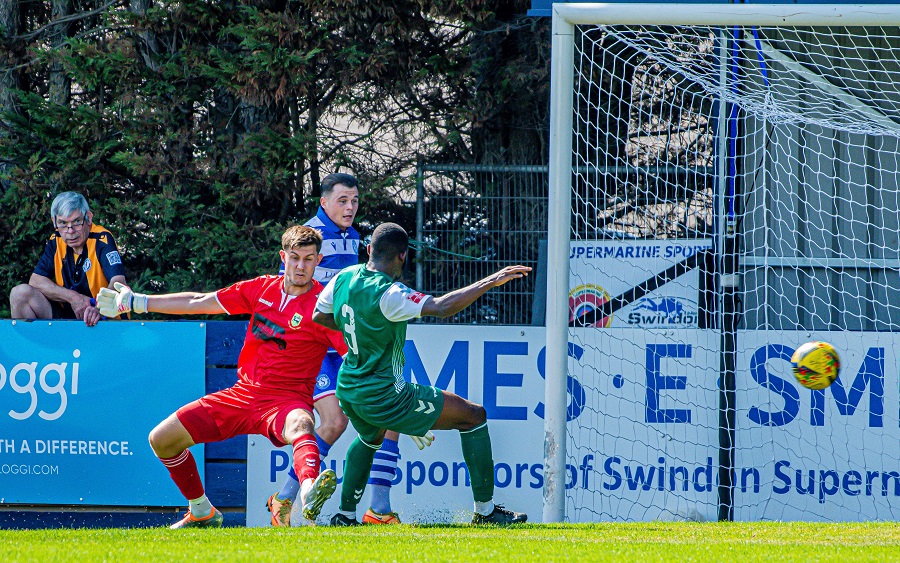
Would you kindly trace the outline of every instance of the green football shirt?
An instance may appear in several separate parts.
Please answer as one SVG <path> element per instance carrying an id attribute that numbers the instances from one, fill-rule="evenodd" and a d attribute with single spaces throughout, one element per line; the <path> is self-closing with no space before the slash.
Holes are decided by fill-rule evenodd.
<path id="1" fill-rule="evenodd" d="M 383 273 L 367 269 L 365 264 L 348 267 L 337 274 L 320 295 L 316 308 L 321 312 L 331 314 L 342 333 L 349 350 L 340 369 L 336 394 L 340 400 L 358 404 L 370 404 L 391 400 L 407 385 L 402 375 L 405 359 L 403 351 L 408 320 L 419 317 L 424 304 L 430 296 L 414 291 Z"/>

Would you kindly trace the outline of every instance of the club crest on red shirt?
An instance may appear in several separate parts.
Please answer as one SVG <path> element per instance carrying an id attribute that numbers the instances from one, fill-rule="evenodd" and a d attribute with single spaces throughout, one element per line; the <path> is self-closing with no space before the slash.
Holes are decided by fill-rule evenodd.
<path id="1" fill-rule="evenodd" d="M 299 327 L 302 321 L 303 316 L 299 313 L 295 313 L 291 319 L 290 322 L 290 326 L 295 329 Z"/>

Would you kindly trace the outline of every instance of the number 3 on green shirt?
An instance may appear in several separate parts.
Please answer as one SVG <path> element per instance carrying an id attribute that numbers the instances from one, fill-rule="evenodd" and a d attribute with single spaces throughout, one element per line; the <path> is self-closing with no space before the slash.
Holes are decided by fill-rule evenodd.
<path id="1" fill-rule="evenodd" d="M 354 355 L 358 355 L 358 348 L 357 339 L 355 331 L 355 317 L 353 308 L 346 303 L 341 307 L 342 315 L 347 318 L 346 324 L 344 325 L 343 329 L 347 336 L 347 343 L 350 350 Z"/>

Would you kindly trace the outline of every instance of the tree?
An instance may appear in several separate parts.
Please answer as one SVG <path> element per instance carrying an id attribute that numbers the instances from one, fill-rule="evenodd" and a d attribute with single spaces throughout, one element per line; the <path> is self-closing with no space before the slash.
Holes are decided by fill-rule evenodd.
<path id="1" fill-rule="evenodd" d="M 116 234 L 132 281 L 139 290 L 211 289 L 277 267 L 274 251 L 284 226 L 304 220 L 314 211 L 319 179 L 334 169 L 356 173 L 364 185 L 362 215 L 364 229 L 390 218 L 412 229 L 413 214 L 401 201 L 410 191 L 415 159 L 470 162 L 519 154 L 528 159 L 545 150 L 539 107 L 547 85 L 534 88 L 538 95 L 529 103 L 529 142 L 515 136 L 517 111 L 492 105 L 526 104 L 522 85 L 546 82 L 546 60 L 541 56 L 498 57 L 495 46 L 526 52 L 550 41 L 546 25 L 520 20 L 527 2 L 468 1 L 307 1 L 270 0 L 209 2 L 132 0 L 127 7 L 114 0 L 89 6 L 53 0 L 49 7 L 32 6 L 31 29 L 7 28 L 5 69 L 22 69 L 27 79 L 7 83 L 0 133 L 0 161 L 11 163 L 1 174 L 11 185 L 3 195 L 0 231 L 13 233 L 11 243 L 0 248 L 0 284 L 5 292 L 28 277 L 49 229 L 46 217 L 51 197 L 64 188 L 83 192 L 95 208 L 98 221 Z M 494 134 L 504 135 L 507 141 L 493 142 Z"/>
<path id="2" fill-rule="evenodd" d="M 18 71 L 16 67 L 16 58 L 12 50 L 12 38 L 18 34 L 18 23 L 19 17 L 18 0 L 0 0 L 0 40 L 3 46 L 3 57 L 0 61 L 0 89 L 0 115 L 8 115 L 15 112 L 15 92 L 18 87 Z M 0 192 L 5 192 L 9 186 L 8 176 L 11 164 L 0 157 Z M 1 133 L 0 142 L 4 142 L 6 136 Z"/>

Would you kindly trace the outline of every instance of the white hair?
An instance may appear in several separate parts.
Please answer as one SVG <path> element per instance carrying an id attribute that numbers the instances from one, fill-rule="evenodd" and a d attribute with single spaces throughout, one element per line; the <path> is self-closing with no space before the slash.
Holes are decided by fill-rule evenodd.
<path id="1" fill-rule="evenodd" d="M 84 196 L 76 192 L 62 192 L 55 197 L 52 203 L 50 212 L 51 216 L 51 220 L 55 221 L 57 217 L 66 217 L 79 210 L 85 217 L 90 211 L 88 203 Z"/>

